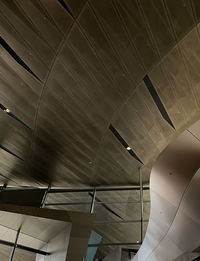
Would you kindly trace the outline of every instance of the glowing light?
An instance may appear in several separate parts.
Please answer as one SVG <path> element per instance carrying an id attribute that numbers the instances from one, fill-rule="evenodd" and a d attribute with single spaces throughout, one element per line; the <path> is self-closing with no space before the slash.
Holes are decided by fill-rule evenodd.
<path id="1" fill-rule="evenodd" d="M 131 147 L 128 146 L 126 149 L 129 151 L 130 149 L 131 151 Z"/>
<path id="2" fill-rule="evenodd" d="M 10 110 L 8 109 L 3 110 L 7 113 L 10 113 Z"/>

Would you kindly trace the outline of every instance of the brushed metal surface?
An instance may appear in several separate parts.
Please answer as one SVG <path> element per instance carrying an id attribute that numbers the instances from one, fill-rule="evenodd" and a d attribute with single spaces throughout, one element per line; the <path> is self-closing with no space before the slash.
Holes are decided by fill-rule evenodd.
<path id="1" fill-rule="evenodd" d="M 170 143 L 172 139 L 198 119 L 200 110 L 199 73 L 200 48 L 199 37 L 200 6 L 198 1 L 146 0 L 131 1 L 115 0 L 90 1 L 80 0 L 63 0 L 71 12 L 68 12 L 58 1 L 48 0 L 16 0 L 12 1 L 0 0 L 0 35 L 13 50 L 27 65 L 40 80 L 29 73 L 0 45 L 0 102 L 31 128 L 29 130 L 0 110 L 0 143 L 21 157 L 23 162 L 4 151 L 0 151 L 0 182 L 16 186 L 22 185 L 47 187 L 50 182 L 53 186 L 72 187 L 115 185 L 139 185 L 139 167 L 141 171 L 144 184 L 148 185 L 151 168 L 159 154 Z M 176 130 L 172 129 L 163 119 L 142 80 L 145 74 L 148 74 Z M 142 165 L 133 159 L 110 132 L 108 127 L 111 122 L 120 134 L 134 150 L 144 164 Z"/>

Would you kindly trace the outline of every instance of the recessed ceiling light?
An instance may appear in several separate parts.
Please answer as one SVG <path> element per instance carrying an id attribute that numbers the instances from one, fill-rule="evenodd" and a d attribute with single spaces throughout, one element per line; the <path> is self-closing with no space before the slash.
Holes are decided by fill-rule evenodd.
<path id="1" fill-rule="evenodd" d="M 8 113 L 10 113 L 10 110 L 8 109 L 3 110 Z"/>
<path id="2" fill-rule="evenodd" d="M 138 243 L 139 243 L 139 241 L 135 241 Z"/>
<path id="3" fill-rule="evenodd" d="M 126 149 L 129 151 L 130 149 L 131 151 L 131 147 L 128 146 Z"/>

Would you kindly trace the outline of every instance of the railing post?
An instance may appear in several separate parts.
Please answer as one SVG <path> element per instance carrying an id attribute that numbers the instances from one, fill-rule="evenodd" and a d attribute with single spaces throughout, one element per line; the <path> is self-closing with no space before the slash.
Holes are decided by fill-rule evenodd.
<path id="1" fill-rule="evenodd" d="M 19 237 L 20 231 L 21 228 L 19 228 L 17 232 L 15 242 L 10 255 L 9 260 L 10 261 L 12 261 L 14 256 L 15 250 L 17 246 L 17 242 Z"/>
<path id="2" fill-rule="evenodd" d="M 49 183 L 48 187 L 45 192 L 41 203 L 41 208 L 44 208 L 45 206 L 46 199 L 49 191 L 51 187 Z"/>
<path id="3" fill-rule="evenodd" d="M 141 209 L 140 207 L 141 213 L 141 244 L 143 241 L 143 223 L 144 215 L 143 210 L 144 208 L 143 203 L 144 205 L 143 200 L 143 182 L 142 178 L 141 167 L 139 170 L 139 174 L 140 190 L 140 205 Z"/>
<path id="4" fill-rule="evenodd" d="M 94 188 L 94 190 L 91 204 L 90 213 L 94 213 L 95 202 L 96 194 L 96 188 Z"/>

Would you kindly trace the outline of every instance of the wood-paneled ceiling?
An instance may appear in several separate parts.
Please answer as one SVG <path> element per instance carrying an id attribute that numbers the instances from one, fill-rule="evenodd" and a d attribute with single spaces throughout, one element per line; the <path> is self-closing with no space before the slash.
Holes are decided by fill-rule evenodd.
<path id="1" fill-rule="evenodd" d="M 153 163 L 159 154 L 175 136 L 199 118 L 200 106 L 200 40 L 199 36 L 200 4 L 199 0 L 68 0 L 0 0 L 0 119 L 1 123 L 0 136 L 0 181 L 11 185 L 46 186 L 50 182 L 52 186 L 67 187 L 129 185 L 139 185 L 139 169 L 141 169 L 144 184 L 148 184 L 150 171 Z M 130 155 L 109 128 L 111 124 L 140 160 Z M 148 88 L 143 79 L 147 74 L 153 86 Z M 170 120 L 172 124 L 167 121 L 164 112 Z"/>

